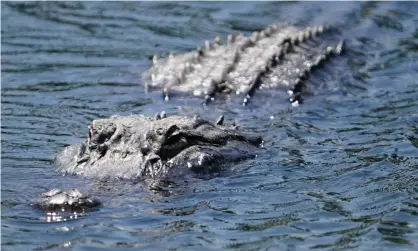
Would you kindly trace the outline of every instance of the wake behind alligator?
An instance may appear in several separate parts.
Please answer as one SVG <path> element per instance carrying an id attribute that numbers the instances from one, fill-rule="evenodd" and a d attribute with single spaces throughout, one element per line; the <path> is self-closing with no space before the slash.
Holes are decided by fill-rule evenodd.
<path id="1" fill-rule="evenodd" d="M 164 99 L 168 101 L 173 94 L 189 94 L 203 98 L 205 105 L 219 96 L 237 95 L 246 106 L 256 93 L 266 89 L 275 89 L 287 92 L 292 105 L 298 105 L 301 101 L 301 95 L 305 89 L 309 89 L 309 78 L 313 74 L 333 57 L 341 53 L 344 45 L 338 36 L 338 31 L 330 27 L 324 26 L 302 29 L 294 26 L 274 24 L 260 32 L 254 32 L 250 38 L 243 35 L 229 35 L 223 45 L 219 36 L 212 43 L 206 41 L 204 47 L 188 53 L 169 56 L 165 59 L 159 59 L 154 55 L 152 67 L 142 74 L 147 90 L 158 89 L 162 90 Z M 227 165 L 253 157 L 255 152 L 262 142 L 262 138 L 239 131 L 237 126 L 223 127 L 223 116 L 215 123 L 211 123 L 198 117 L 193 118 L 174 116 L 168 117 L 163 113 L 151 118 L 141 116 L 117 117 L 92 121 L 85 143 L 70 146 L 57 155 L 55 163 L 61 172 L 99 178 L 153 179 L 177 178 L 186 172 L 212 174 L 218 172 Z M 101 204 L 97 200 L 91 199 L 77 190 L 62 191 L 56 188 L 43 195 L 36 205 L 47 210 L 85 208 L 95 207 Z"/>
<path id="2" fill-rule="evenodd" d="M 321 25 L 316 27 L 303 29 L 285 24 L 274 24 L 259 32 L 254 32 L 250 38 L 241 34 L 237 35 L 228 35 L 226 43 L 222 45 L 219 35 L 212 43 L 206 41 L 204 45 L 195 51 L 175 56 L 171 54 L 165 59 L 160 59 L 156 56 L 153 57 L 153 66 L 142 74 L 145 84 L 145 88 L 151 90 L 160 88 L 166 101 L 175 93 L 189 93 L 195 96 L 203 97 L 205 103 L 212 101 L 218 95 L 222 93 L 230 94 L 234 93 L 240 96 L 244 106 L 248 103 L 257 90 L 277 88 L 286 90 L 293 105 L 297 105 L 300 101 L 302 91 L 306 87 L 305 83 L 314 72 L 325 64 L 332 56 L 340 54 L 343 49 L 343 41 L 338 41 L 337 31 L 331 27 Z"/>

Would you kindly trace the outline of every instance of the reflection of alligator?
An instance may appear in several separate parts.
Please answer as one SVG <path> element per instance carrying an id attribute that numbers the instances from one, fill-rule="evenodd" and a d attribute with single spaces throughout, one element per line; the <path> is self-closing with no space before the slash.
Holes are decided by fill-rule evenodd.
<path id="1" fill-rule="evenodd" d="M 148 90 L 158 88 L 163 90 L 164 97 L 167 101 L 172 93 L 184 92 L 199 96 L 203 96 L 206 103 L 214 98 L 217 93 L 229 93 L 233 92 L 242 95 L 243 104 L 246 104 L 257 89 L 276 88 L 287 88 L 291 102 L 298 102 L 302 90 L 304 86 L 304 81 L 308 79 L 311 73 L 322 66 L 332 55 L 340 54 L 343 48 L 343 43 L 335 39 L 335 30 L 325 26 L 303 29 L 287 25 L 273 25 L 260 32 L 254 32 L 250 39 L 242 35 L 235 36 L 229 35 L 225 45 L 221 45 L 221 40 L 218 36 L 213 43 L 206 41 L 204 47 L 193 52 L 175 56 L 171 55 L 166 59 L 159 60 L 155 55 L 153 59 L 153 66 L 142 74 Z"/>
<path id="2" fill-rule="evenodd" d="M 120 117 L 116 116 L 106 119 L 94 120 L 89 128 L 88 139 L 82 144 L 73 145 L 69 146 L 56 156 L 55 162 L 59 170 L 66 173 L 83 175 L 90 177 L 104 177 L 134 179 L 143 178 L 159 179 L 170 178 L 183 175 L 189 171 L 198 175 L 209 175 L 221 169 L 225 163 L 239 161 L 254 155 L 257 148 L 262 142 L 261 137 L 240 132 L 236 126 L 229 128 L 222 126 L 224 117 L 220 117 L 216 123 L 211 123 L 198 117 L 193 118 L 177 116 L 166 117 L 165 113 L 160 113 L 154 118 L 139 116 Z M 99 205 L 93 200 L 87 198 L 79 192 L 72 190 L 67 192 L 55 189 L 44 194 L 38 204 L 39 207 L 47 209 L 62 207 L 89 207 Z"/>
<path id="3" fill-rule="evenodd" d="M 260 32 L 256 32 L 249 38 L 242 35 L 235 36 L 229 35 L 226 44 L 222 46 L 219 36 L 212 44 L 207 41 L 204 47 L 193 52 L 175 56 L 171 55 L 166 59 L 153 58 L 153 66 L 143 74 L 147 89 L 162 88 L 166 101 L 172 93 L 191 93 L 196 96 L 203 96 L 206 103 L 213 100 L 217 93 L 236 93 L 241 96 L 245 106 L 256 90 L 270 88 L 286 88 L 289 94 L 292 104 L 298 104 L 301 93 L 305 86 L 304 82 L 333 55 L 340 54 L 343 48 L 343 43 L 336 40 L 332 29 L 322 26 L 304 29 L 286 25 L 273 25 Z M 162 113 L 153 119 L 140 116 L 114 117 L 94 121 L 90 127 L 88 139 L 83 144 L 70 146 L 57 156 L 56 161 L 59 170 L 66 173 L 83 175 L 88 177 L 143 178 L 159 179 L 180 176 L 189 171 L 196 174 L 207 175 L 216 172 L 227 162 L 241 160 L 254 155 L 254 149 L 261 144 L 261 138 L 244 134 L 233 128 L 222 127 L 222 119 L 213 124 L 201 119 L 175 116 L 167 117 Z M 92 207 L 100 204 L 74 190 L 66 191 L 52 190 L 42 196 L 37 206 L 46 209 L 61 207 Z"/>

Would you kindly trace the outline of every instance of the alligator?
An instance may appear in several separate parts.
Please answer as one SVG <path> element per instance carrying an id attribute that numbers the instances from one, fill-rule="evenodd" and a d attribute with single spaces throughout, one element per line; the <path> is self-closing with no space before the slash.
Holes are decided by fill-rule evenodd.
<path id="1" fill-rule="evenodd" d="M 242 98 L 242 105 L 247 105 L 257 91 L 274 88 L 287 90 L 292 106 L 298 105 L 302 101 L 301 97 L 311 75 L 332 57 L 343 52 L 344 43 L 337 38 L 338 30 L 323 25 L 304 29 L 293 26 L 274 24 L 259 32 L 254 32 L 250 38 L 241 34 L 228 36 L 226 43 L 222 46 L 220 36 L 213 42 L 206 41 L 204 46 L 192 52 L 176 55 L 171 54 L 165 59 L 152 58 L 153 64 L 142 76 L 147 90 L 161 89 L 166 102 L 175 94 L 189 94 L 203 98 L 203 103 L 208 104 L 218 96 L 235 94 Z M 191 173 L 198 175 L 209 175 L 219 172 L 227 164 L 253 157 L 262 143 L 261 137 L 242 132 L 234 124 L 230 128 L 223 126 L 222 115 L 214 124 L 198 117 L 167 116 L 162 112 L 153 118 L 140 115 L 133 115 L 125 117 L 115 116 L 105 119 L 94 120 L 89 127 L 88 136 L 84 143 L 68 146 L 55 157 L 55 164 L 60 172 L 98 178 L 143 179 L 159 180 L 176 178 Z M 64 191 L 57 188 L 43 194 L 36 204 L 40 208 L 47 210 L 97 207 L 101 203 L 75 190 Z"/>
<path id="2" fill-rule="evenodd" d="M 163 112 L 157 114 L 153 118 L 140 115 L 122 116 L 115 116 L 105 119 L 94 120 L 89 127 L 87 139 L 83 143 L 68 146 L 57 155 L 54 162 L 60 172 L 67 174 L 74 174 L 88 177 L 130 179 L 171 179 L 191 173 L 199 177 L 209 176 L 220 171 L 226 163 L 237 162 L 255 156 L 257 148 L 261 147 L 263 142 L 260 136 L 242 132 L 235 124 L 229 127 L 223 126 L 224 117 L 220 116 L 214 124 L 197 116 L 193 117 L 181 116 L 168 116 Z M 44 193 L 36 205 L 40 208 L 48 210 L 71 208 L 71 209 L 96 207 L 101 204 L 96 200 L 91 198 L 74 189 L 67 191 L 53 188 L 50 192 Z"/>
<path id="3" fill-rule="evenodd" d="M 212 43 L 207 40 L 204 46 L 199 48 L 195 51 L 175 56 L 171 54 L 165 59 L 160 59 L 155 55 L 152 60 L 154 65 L 142 74 L 146 90 L 162 89 L 164 99 L 168 101 L 173 94 L 180 93 L 187 93 L 204 98 L 204 104 L 214 100 L 216 95 L 223 93 L 228 94 L 235 93 L 241 97 L 243 106 L 247 105 L 257 90 L 276 88 L 281 88 L 286 90 L 293 105 L 298 105 L 301 100 L 301 95 L 311 74 L 322 67 L 332 56 L 338 55 L 343 51 L 344 45 L 343 41 L 338 39 L 338 32 L 335 28 L 322 25 L 311 28 L 302 29 L 297 27 L 284 24 L 274 24 L 259 32 L 254 32 L 251 37 L 247 37 L 242 34 L 234 35 L 228 35 L 226 44 L 222 45 L 219 35 Z"/>

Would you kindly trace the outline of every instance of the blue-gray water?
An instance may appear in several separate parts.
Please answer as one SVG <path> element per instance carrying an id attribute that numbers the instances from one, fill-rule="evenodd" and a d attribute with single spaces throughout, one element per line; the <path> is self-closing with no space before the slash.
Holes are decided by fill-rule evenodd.
<path id="1" fill-rule="evenodd" d="M 63 2 L 1 2 L 1 232 L 2 250 L 53 250 L 57 249 L 92 250 L 107 248 L 114 250 L 127 248 L 153 250 L 306 250 L 310 249 L 329 250 L 417 250 L 418 239 L 418 4 L 414 2 L 377 3 L 307 3 L 232 3 L 210 2 L 205 3 Z M 204 40 L 239 32 L 249 34 L 270 24 L 281 22 L 310 27 L 324 22 L 337 26 L 346 42 L 347 53 L 333 61 L 321 78 L 317 78 L 323 85 L 299 107 L 291 108 L 281 95 L 261 96 L 246 108 L 226 102 L 218 102 L 203 108 L 195 99 L 186 97 L 164 102 L 158 93 L 144 93 L 139 74 L 150 66 L 152 54 L 166 55 L 172 51 L 189 51 L 203 44 Z M 57 174 L 51 162 L 55 154 L 68 144 L 79 142 L 87 135 L 87 126 L 91 120 L 117 114 L 153 114 L 161 109 L 173 114 L 203 114 L 205 118 L 214 118 L 222 114 L 249 130 L 261 134 L 266 142 L 266 149 L 255 159 L 243 162 L 209 180 L 194 180 L 163 193 L 152 192 L 137 183 L 126 181 L 104 182 Z M 47 222 L 45 215 L 29 206 L 41 193 L 53 187 L 76 187 L 93 194 L 105 203 L 102 208 L 63 222 Z"/>

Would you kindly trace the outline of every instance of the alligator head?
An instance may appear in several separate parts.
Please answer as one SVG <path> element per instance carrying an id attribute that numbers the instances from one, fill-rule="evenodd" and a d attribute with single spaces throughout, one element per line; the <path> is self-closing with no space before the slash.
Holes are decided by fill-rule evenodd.
<path id="1" fill-rule="evenodd" d="M 254 151 L 262 142 L 261 137 L 242 133 L 235 127 L 228 128 L 222 126 L 223 118 L 214 123 L 209 122 L 197 117 L 167 116 L 163 113 L 153 118 L 136 115 L 124 117 L 115 116 L 105 119 L 94 120 L 90 126 L 87 140 L 81 144 L 69 146 L 56 156 L 55 161 L 59 171 L 74 174 L 78 174 L 91 177 L 111 177 L 132 179 L 141 178 L 156 178 L 178 176 L 190 171 L 196 174 L 210 174 L 216 172 L 228 162 L 241 160 L 255 155 Z"/>

